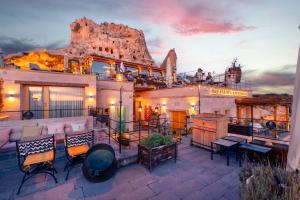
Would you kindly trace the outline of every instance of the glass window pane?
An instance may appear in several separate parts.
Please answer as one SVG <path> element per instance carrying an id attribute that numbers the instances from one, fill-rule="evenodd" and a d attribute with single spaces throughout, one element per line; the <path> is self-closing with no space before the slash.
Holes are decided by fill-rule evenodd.
<path id="1" fill-rule="evenodd" d="M 64 87 L 49 87 L 49 99 L 50 97 L 49 106 L 49 117 L 52 118 L 65 117 L 82 116 L 83 114 L 84 88 Z"/>
<path id="2" fill-rule="evenodd" d="M 126 67 L 126 72 L 128 72 L 132 74 L 133 76 L 137 76 L 138 74 L 138 69 L 130 67 Z"/>
<path id="3" fill-rule="evenodd" d="M 109 79 L 110 77 L 110 64 L 102 62 L 94 61 L 93 60 L 92 67 L 92 73 L 96 75 L 100 79 Z"/>
<path id="4" fill-rule="evenodd" d="M 44 107 L 43 92 L 43 88 L 41 87 L 29 87 L 29 108 L 32 113 L 33 113 L 33 118 L 36 119 L 40 119 L 44 118 Z"/>

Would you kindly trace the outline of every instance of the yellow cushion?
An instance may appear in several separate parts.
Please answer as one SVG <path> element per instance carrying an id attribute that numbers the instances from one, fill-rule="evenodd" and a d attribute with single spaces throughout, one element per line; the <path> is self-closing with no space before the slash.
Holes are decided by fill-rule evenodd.
<path id="1" fill-rule="evenodd" d="M 68 149 L 68 153 L 70 156 L 74 156 L 84 154 L 89 150 L 89 146 L 88 144 L 84 144 L 82 145 L 70 147 Z"/>
<path id="2" fill-rule="evenodd" d="M 29 137 L 33 137 L 41 135 L 42 129 L 42 127 L 38 126 L 24 126 L 22 130 L 22 138 Z"/>
<path id="3" fill-rule="evenodd" d="M 28 166 L 34 164 L 50 161 L 54 160 L 54 152 L 52 149 L 51 151 L 47 151 L 42 153 L 40 153 L 29 155 L 27 156 L 23 164 L 24 166 Z"/>

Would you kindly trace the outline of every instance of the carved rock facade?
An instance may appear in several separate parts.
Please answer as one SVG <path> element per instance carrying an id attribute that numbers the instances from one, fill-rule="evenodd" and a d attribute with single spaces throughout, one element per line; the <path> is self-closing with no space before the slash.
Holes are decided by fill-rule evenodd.
<path id="1" fill-rule="evenodd" d="M 131 28 L 125 25 L 103 22 L 105 23 L 98 24 L 91 20 L 86 18 L 82 18 L 77 20 L 70 25 L 71 31 L 71 42 L 63 51 L 69 54 L 80 55 L 92 55 L 110 57 L 115 59 L 119 59 L 131 62 L 140 63 L 147 65 L 153 65 L 154 62 L 148 51 L 145 40 L 144 35 L 142 31 Z"/>

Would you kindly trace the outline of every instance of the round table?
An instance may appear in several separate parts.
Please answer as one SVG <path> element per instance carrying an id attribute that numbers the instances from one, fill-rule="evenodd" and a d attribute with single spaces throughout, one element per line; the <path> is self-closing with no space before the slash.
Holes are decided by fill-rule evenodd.
<path id="1" fill-rule="evenodd" d="M 97 144 L 92 147 L 91 147 L 87 153 L 82 166 L 82 170 L 83 174 L 86 178 L 88 180 L 92 182 L 102 182 L 107 180 L 111 178 L 115 173 L 117 169 L 117 163 L 114 150 L 110 145 L 106 144 Z"/>

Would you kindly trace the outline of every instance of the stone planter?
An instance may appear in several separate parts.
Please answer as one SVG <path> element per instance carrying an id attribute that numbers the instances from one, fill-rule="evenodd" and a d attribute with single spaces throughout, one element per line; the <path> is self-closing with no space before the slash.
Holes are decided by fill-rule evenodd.
<path id="1" fill-rule="evenodd" d="M 175 163 L 176 162 L 177 156 L 177 143 L 175 142 L 171 143 L 173 144 L 158 146 L 160 147 L 150 148 L 142 145 L 138 145 L 138 162 L 146 166 L 149 170 L 151 172 L 153 168 L 154 167 L 167 160 L 174 159 Z"/>

